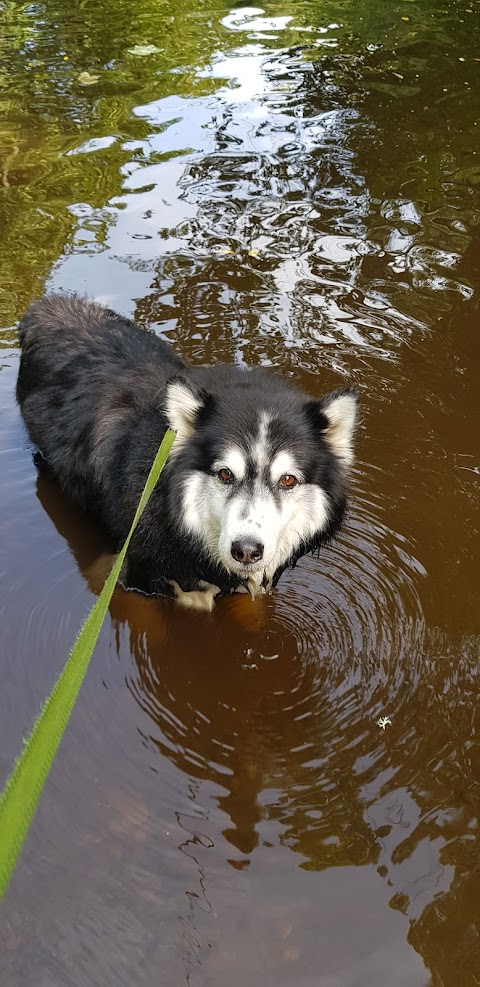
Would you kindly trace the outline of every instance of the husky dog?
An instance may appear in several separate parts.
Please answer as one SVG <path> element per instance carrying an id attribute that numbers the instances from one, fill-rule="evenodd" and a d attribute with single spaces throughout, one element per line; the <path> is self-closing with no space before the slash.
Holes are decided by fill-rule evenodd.
<path id="1" fill-rule="evenodd" d="M 263 369 L 246 370 L 230 365 L 188 367 L 164 340 L 101 305 L 73 296 L 50 295 L 34 303 L 20 322 L 21 361 L 16 393 L 29 434 L 64 491 L 82 508 L 98 518 L 118 550 L 127 534 L 150 468 L 167 426 L 177 432 L 173 449 L 132 540 L 122 583 L 148 594 L 169 595 L 186 607 L 211 610 L 216 594 L 244 590 L 254 595 L 274 588 L 282 572 L 307 553 L 319 548 L 337 533 L 345 513 L 347 471 L 351 463 L 358 399 L 354 389 L 340 389 L 317 401 L 310 398 L 286 380 Z"/>

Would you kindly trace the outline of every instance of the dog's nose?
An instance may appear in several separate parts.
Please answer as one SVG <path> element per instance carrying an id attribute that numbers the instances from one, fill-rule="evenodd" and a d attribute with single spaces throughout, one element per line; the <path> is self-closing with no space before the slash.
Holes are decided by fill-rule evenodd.
<path id="1" fill-rule="evenodd" d="M 258 542 L 254 542 L 237 540 L 232 543 L 231 550 L 231 554 L 235 561 L 244 564 L 251 564 L 259 562 L 263 558 L 264 546 Z"/>

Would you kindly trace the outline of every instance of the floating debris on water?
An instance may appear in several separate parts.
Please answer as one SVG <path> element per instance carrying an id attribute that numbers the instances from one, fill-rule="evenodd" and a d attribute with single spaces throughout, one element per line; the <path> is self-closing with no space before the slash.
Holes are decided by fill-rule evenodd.
<path id="1" fill-rule="evenodd" d="M 100 75 L 91 74 L 87 71 L 81 71 L 78 76 L 78 81 L 81 85 L 86 86 L 95 84 L 99 81 Z"/>
<path id="2" fill-rule="evenodd" d="M 152 44 L 140 45 L 140 44 L 126 50 L 131 55 L 138 57 L 143 57 L 163 51 L 163 50 Z"/>
<path id="3" fill-rule="evenodd" d="M 386 727 L 392 723 L 391 718 L 387 716 L 384 716 L 379 718 L 376 722 L 379 727 L 385 731 Z"/>

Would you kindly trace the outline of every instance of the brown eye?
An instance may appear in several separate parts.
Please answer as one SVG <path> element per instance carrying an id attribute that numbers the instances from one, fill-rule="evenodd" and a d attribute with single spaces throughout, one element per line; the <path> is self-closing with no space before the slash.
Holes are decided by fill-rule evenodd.
<path id="1" fill-rule="evenodd" d="M 296 486 L 297 482 L 298 482 L 295 476 L 291 474 L 285 474 L 279 479 L 279 484 L 282 488 L 287 489 L 291 489 Z"/>
<path id="2" fill-rule="evenodd" d="M 221 481 L 225 484 L 233 484 L 235 477 L 231 470 L 227 468 L 223 468 L 218 471 L 218 476 Z"/>

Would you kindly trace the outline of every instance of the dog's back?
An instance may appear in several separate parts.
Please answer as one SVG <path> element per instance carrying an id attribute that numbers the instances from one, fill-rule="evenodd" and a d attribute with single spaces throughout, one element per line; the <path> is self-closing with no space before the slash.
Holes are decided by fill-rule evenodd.
<path id="1" fill-rule="evenodd" d="M 96 303 L 73 296 L 50 295 L 34 303 L 20 322 L 21 361 L 17 387 L 17 396 L 30 436 L 65 489 L 83 506 L 90 506 L 100 488 L 104 487 L 107 475 L 118 473 L 126 442 L 135 435 L 140 420 L 155 417 L 157 426 L 151 449 L 167 425 L 161 414 L 166 379 L 184 369 L 184 364 L 173 352 L 168 344 L 129 320 Z M 143 439 L 148 438 L 149 427 L 146 420 L 142 433 Z"/>
<path id="2" fill-rule="evenodd" d="M 21 405 L 38 383 L 37 373 L 39 369 L 49 377 L 58 376 L 59 369 L 69 365 L 74 360 L 92 365 L 96 370 L 100 370 L 103 365 L 110 376 L 114 364 L 122 368 L 129 365 L 151 364 L 153 355 L 156 363 L 168 364 L 170 374 L 183 369 L 185 365 L 174 353 L 169 345 L 150 332 L 139 328 L 134 322 L 92 301 L 74 296 L 49 295 L 33 303 L 18 325 L 22 356 L 21 368 L 17 388 L 17 397 Z"/>

